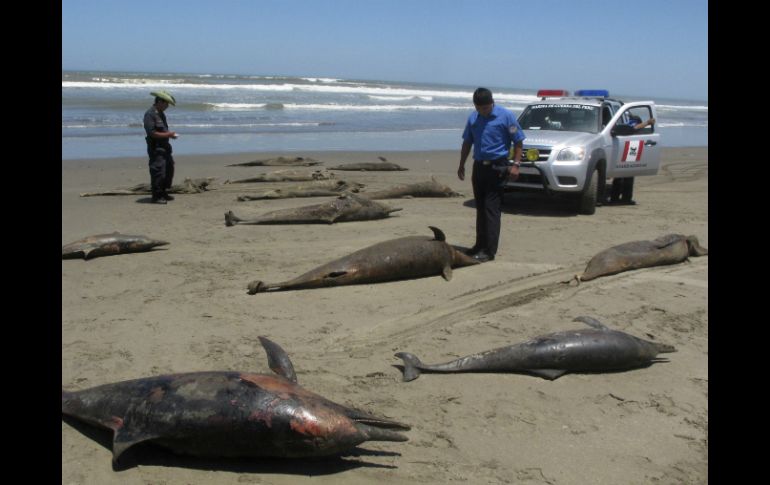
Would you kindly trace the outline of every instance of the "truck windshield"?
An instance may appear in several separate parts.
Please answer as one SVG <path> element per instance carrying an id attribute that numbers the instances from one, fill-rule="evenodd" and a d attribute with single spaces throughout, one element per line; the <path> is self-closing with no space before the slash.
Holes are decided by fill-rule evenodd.
<path id="1" fill-rule="evenodd" d="M 578 132 L 599 133 L 599 106 L 569 104 L 543 103 L 528 106 L 517 119 L 524 130 L 532 130 L 573 131 Z"/>

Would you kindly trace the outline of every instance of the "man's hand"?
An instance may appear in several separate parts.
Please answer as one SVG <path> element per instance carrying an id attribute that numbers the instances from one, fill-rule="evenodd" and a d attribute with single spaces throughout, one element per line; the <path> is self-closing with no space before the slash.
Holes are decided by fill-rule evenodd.
<path id="1" fill-rule="evenodd" d="M 518 179 L 519 175 L 519 167 L 515 166 L 516 165 L 511 165 L 509 168 L 508 175 L 508 179 L 512 181 L 514 181 Z"/>
<path id="2" fill-rule="evenodd" d="M 464 180 L 465 178 L 465 168 L 464 164 L 460 164 L 457 172 L 458 176 L 458 177 L 460 180 Z"/>

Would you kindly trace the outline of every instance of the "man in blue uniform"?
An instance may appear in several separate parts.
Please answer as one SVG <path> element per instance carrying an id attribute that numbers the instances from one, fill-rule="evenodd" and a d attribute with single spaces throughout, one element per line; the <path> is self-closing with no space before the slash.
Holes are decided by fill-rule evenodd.
<path id="1" fill-rule="evenodd" d="M 174 173 L 174 162 L 169 139 L 177 139 L 177 134 L 169 129 L 164 111 L 171 105 L 175 105 L 175 98 L 166 91 L 150 92 L 155 98 L 155 102 L 145 113 L 143 122 L 146 133 L 147 151 L 149 158 L 149 168 L 151 180 L 152 203 L 165 204 L 169 201 L 175 199 L 166 191 L 171 187 Z"/>
<path id="2" fill-rule="evenodd" d="M 476 111 L 469 116 L 462 136 L 463 142 L 461 149 L 458 176 L 460 180 L 465 180 L 465 163 L 473 146 L 473 158 L 472 183 L 476 208 L 476 242 L 467 253 L 477 260 L 483 262 L 494 260 L 498 247 L 501 217 L 501 207 L 504 191 L 504 185 L 507 179 L 516 180 L 519 175 L 519 169 L 525 136 L 515 116 L 511 111 L 495 105 L 491 91 L 481 87 L 472 94 Z M 514 148 L 513 160 L 508 159 L 512 143 Z"/>

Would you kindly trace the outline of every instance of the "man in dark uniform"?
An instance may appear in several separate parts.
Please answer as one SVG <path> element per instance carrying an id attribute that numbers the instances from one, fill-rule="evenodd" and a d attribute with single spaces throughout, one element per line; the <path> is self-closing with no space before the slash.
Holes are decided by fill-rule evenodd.
<path id="1" fill-rule="evenodd" d="M 147 151 L 149 158 L 149 168 L 151 180 L 152 203 L 165 204 L 169 201 L 175 199 L 166 191 L 171 187 L 174 173 L 174 162 L 169 139 L 177 139 L 177 134 L 169 129 L 164 111 L 171 105 L 175 105 L 175 98 L 169 93 L 165 91 L 150 92 L 155 98 L 155 103 L 144 113 L 144 128 L 146 132 Z"/>
<path id="2" fill-rule="evenodd" d="M 519 175 L 519 169 L 525 136 L 514 114 L 503 107 L 495 106 L 491 91 L 485 88 L 477 88 L 472 97 L 476 111 L 469 116 L 463 135 L 458 176 L 460 180 L 465 180 L 465 163 L 473 145 L 473 160 L 472 183 L 476 208 L 476 242 L 467 254 L 482 262 L 494 260 L 498 247 L 500 231 L 501 207 L 506 179 L 516 180 Z M 508 159 L 512 143 L 514 147 L 512 160 Z"/>
<path id="3" fill-rule="evenodd" d="M 611 190 L 609 196 L 609 202 L 615 204 L 635 205 L 636 204 L 633 200 L 634 177 L 625 177 L 621 178 L 617 177 L 612 180 Z M 638 131 L 654 125 L 656 121 L 653 117 L 643 122 L 641 117 L 629 113 L 628 121 L 625 123 Z"/>

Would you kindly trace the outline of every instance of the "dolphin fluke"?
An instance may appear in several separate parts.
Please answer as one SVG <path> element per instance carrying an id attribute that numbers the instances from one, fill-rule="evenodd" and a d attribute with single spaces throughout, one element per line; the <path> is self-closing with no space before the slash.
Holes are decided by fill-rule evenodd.
<path id="1" fill-rule="evenodd" d="M 242 220 L 236 216 L 232 211 L 229 211 L 225 213 L 225 225 L 229 227 L 233 226 Z"/>
<path id="2" fill-rule="evenodd" d="M 248 288 L 248 294 L 253 295 L 257 293 L 267 291 L 267 285 L 262 281 L 256 280 L 249 283 Z"/>
<path id="3" fill-rule="evenodd" d="M 692 235 L 686 238 L 689 251 L 689 255 L 694 256 L 701 256 L 708 255 L 708 249 L 704 247 L 700 246 L 699 242 L 696 236 Z"/>
<path id="4" fill-rule="evenodd" d="M 400 352 L 395 354 L 395 356 L 400 358 L 404 361 L 403 376 L 403 381 L 408 382 L 414 380 L 420 376 L 420 370 L 418 367 L 422 365 L 422 364 L 418 357 L 413 354 L 405 352 Z"/>

